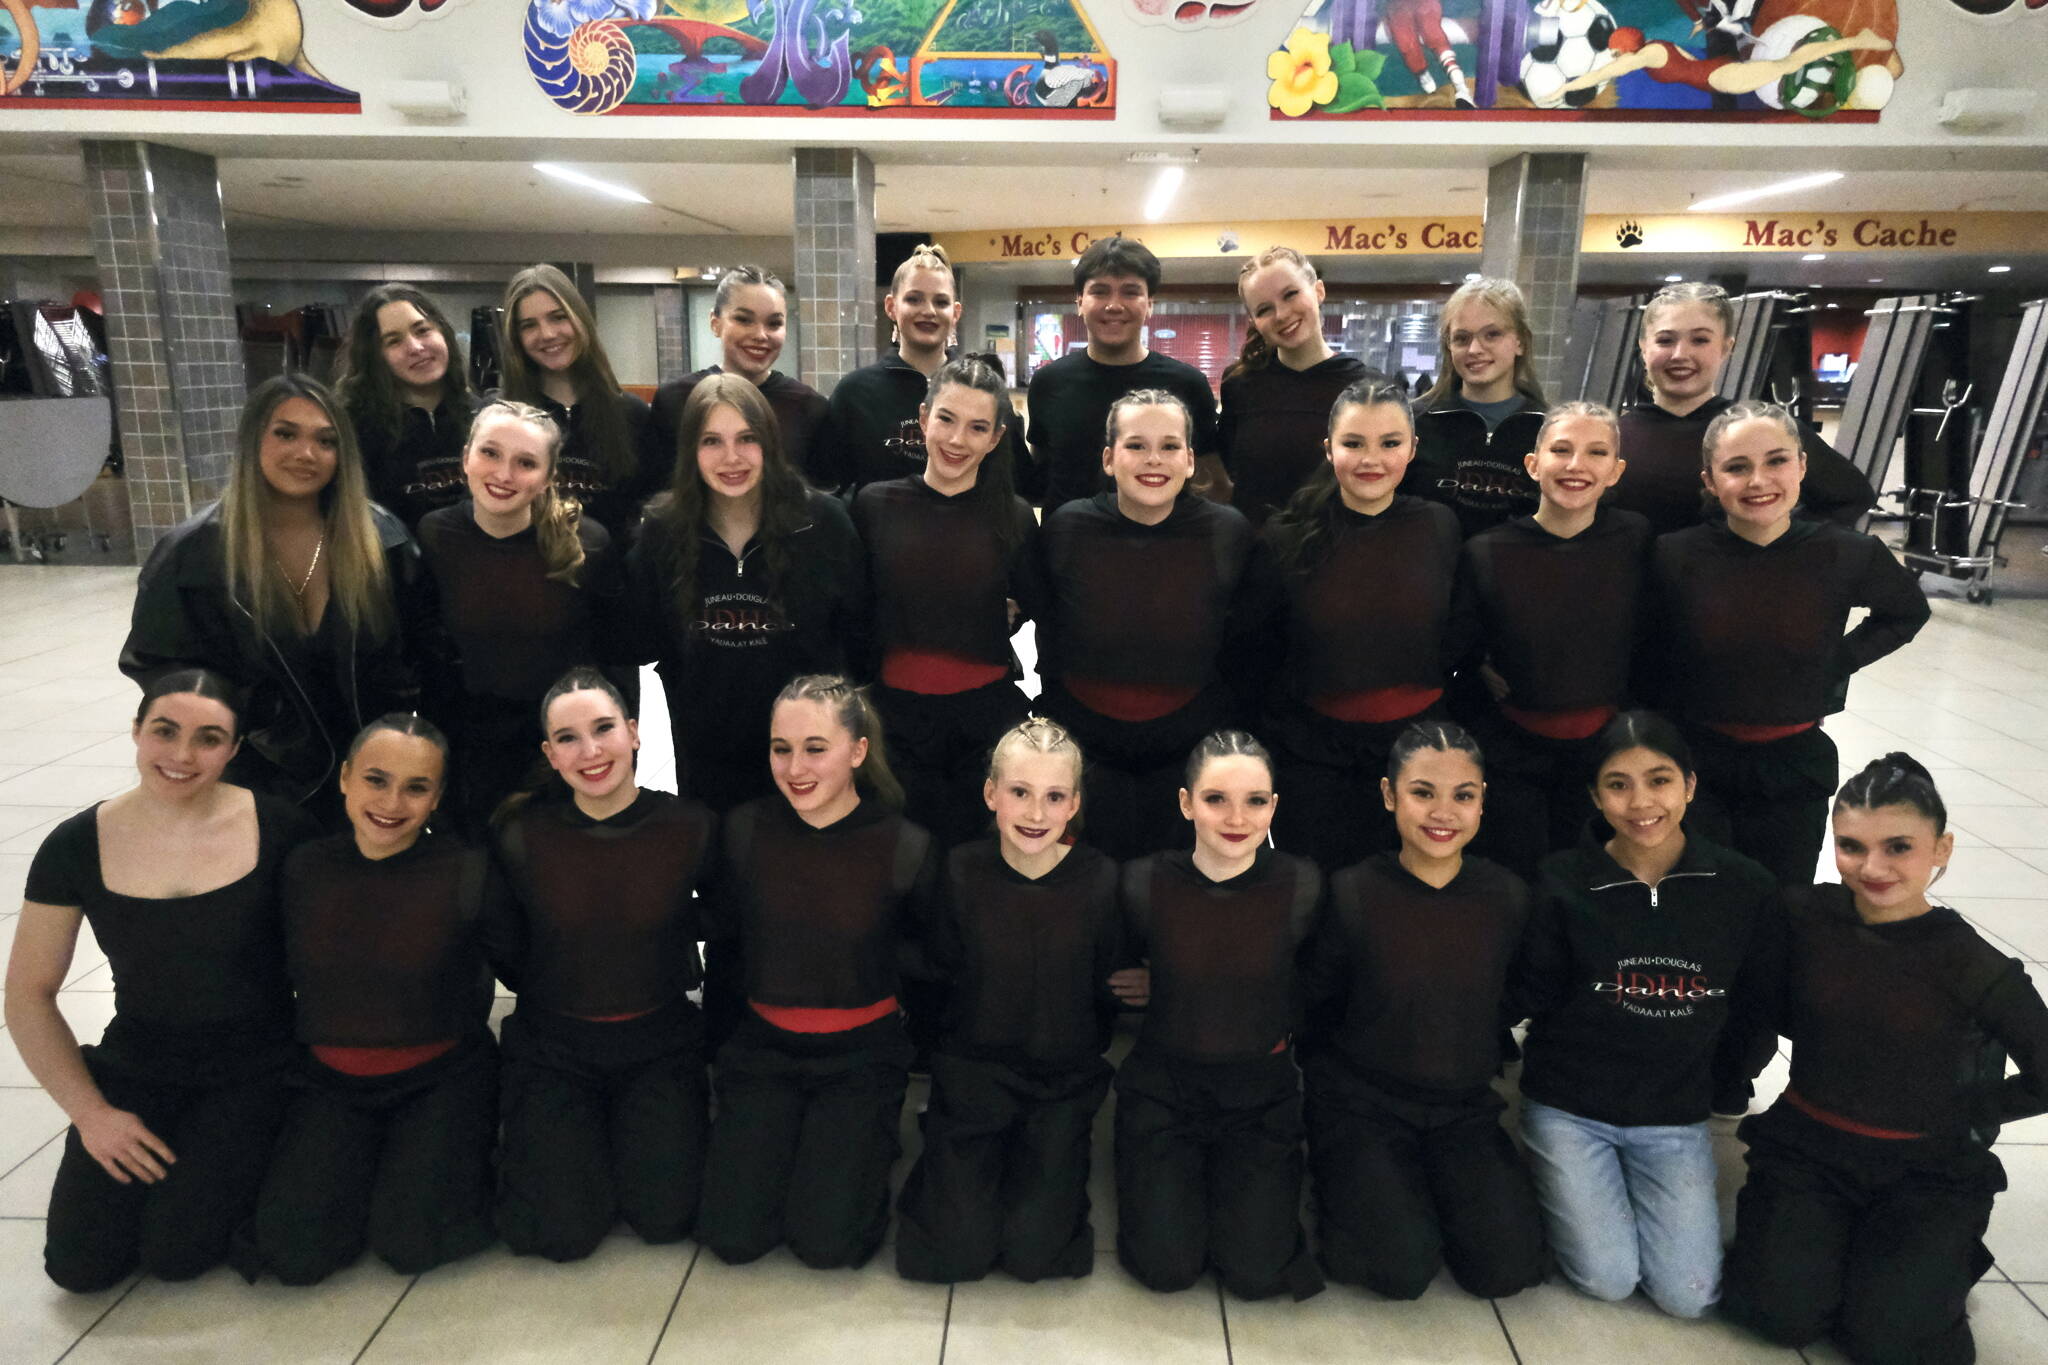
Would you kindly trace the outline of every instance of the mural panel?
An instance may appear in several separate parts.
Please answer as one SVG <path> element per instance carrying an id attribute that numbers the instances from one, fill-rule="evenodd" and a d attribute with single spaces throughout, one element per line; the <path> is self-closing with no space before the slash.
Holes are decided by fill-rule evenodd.
<path id="1" fill-rule="evenodd" d="M 1735 119 L 1876 119 L 1903 73 L 1897 0 L 1312 0 L 1298 25 L 1266 62 L 1272 118 L 1407 117 L 1695 119 L 1703 115 Z"/>
<path id="2" fill-rule="evenodd" d="M 526 60 L 542 92 L 559 107 L 578 114 L 742 113 L 861 113 L 911 109 L 922 115 L 1113 117 L 1116 63 L 1075 0 L 529 0 L 524 29 Z"/>
<path id="3" fill-rule="evenodd" d="M 359 113 L 358 95 L 325 79 L 304 44 L 299 0 L 0 0 L 0 112 L 22 100 L 44 108 L 94 108 L 123 103 L 158 109 Z"/>

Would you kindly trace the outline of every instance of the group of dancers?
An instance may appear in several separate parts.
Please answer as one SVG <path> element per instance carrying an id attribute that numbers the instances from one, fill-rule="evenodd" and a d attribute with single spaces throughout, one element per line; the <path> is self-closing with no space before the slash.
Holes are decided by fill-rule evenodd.
<path id="1" fill-rule="evenodd" d="M 1714 398 L 1732 318 L 1718 289 L 1666 288 L 1642 319 L 1649 401 L 1627 411 L 1541 401 L 1523 300 L 1507 281 L 1470 282 L 1443 309 L 1443 378 L 1421 404 L 1323 341 L 1320 282 L 1300 252 L 1274 247 L 1239 277 L 1249 336 L 1215 410 L 1205 378 L 1143 345 L 1160 266 L 1137 242 L 1107 238 L 1075 266 L 1088 345 L 1033 375 L 1024 435 L 997 370 L 948 353 L 960 302 L 943 253 L 920 247 L 884 299 L 898 349 L 821 396 L 777 372 L 787 301 L 772 275 L 742 267 L 717 289 L 722 362 L 640 401 L 620 392 L 574 285 L 545 265 L 507 288 L 504 391 L 471 396 L 446 317 L 416 289 L 381 286 L 357 313 L 339 393 L 290 375 L 251 394 L 223 497 L 151 552 L 120 666 L 140 683 L 136 788 L 57 825 L 32 863 L 8 978 L 7 1023 L 30 1068 L 72 1119 L 48 1219 L 48 1272 L 74 1290 L 213 1267 L 310 1284 L 370 1252 L 415 1273 L 489 1245 L 568 1261 L 616 1227 L 746 1262 L 784 1245 L 813 1267 L 861 1265 L 884 1241 L 908 1074 L 931 1072 L 921 1151 L 897 1203 L 896 1267 L 922 1281 L 1088 1274 L 1090 1126 L 1114 1085 L 1118 1260 L 1147 1287 L 1181 1290 L 1212 1270 L 1235 1295 L 1308 1297 L 1329 1278 L 1412 1299 L 1444 1268 L 1470 1293 L 1510 1295 L 1555 1269 L 1582 1291 L 1699 1317 L 1715 1305 L 1777 1342 L 1836 1337 L 1857 1361 L 1968 1361 L 1965 1295 L 1985 1269 L 1997 1123 L 2048 1109 L 2048 1013 L 2023 970 L 1926 895 L 1954 848 L 1928 772 L 1887 754 L 1835 792 L 1837 754 L 1822 728 L 1856 669 L 1903 646 L 1929 616 L 1912 576 L 1852 523 L 1873 501 L 1860 476 L 1781 407 Z M 1791 1089 L 1742 1125 L 1751 1165 L 1725 1270 L 1707 1118 L 1741 1112 L 1780 1035 L 1793 1041 Z M 83 919 L 111 960 L 117 1017 L 82 1048 L 55 1005 Z M 663 680 L 681 793 L 639 787 L 639 665 Z M 1517 1145 L 1496 1085 L 1525 1020 Z M 1010 637 L 1034 621 L 1042 693 L 1026 698 Z M 1139 1011 L 1136 1044 L 1114 1072 L 1103 1058 L 1118 1011 Z M 519 997 L 495 1041 L 487 1025 L 494 976 Z M 1831 825 L 1840 884 L 1812 884 Z"/>

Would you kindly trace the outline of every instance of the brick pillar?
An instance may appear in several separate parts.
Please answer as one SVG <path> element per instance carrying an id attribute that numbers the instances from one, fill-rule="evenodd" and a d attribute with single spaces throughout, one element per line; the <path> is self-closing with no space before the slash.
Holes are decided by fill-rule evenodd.
<path id="1" fill-rule="evenodd" d="M 688 324 L 686 291 L 681 285 L 659 285 L 654 288 L 656 335 L 656 358 L 658 382 L 664 383 L 684 376 L 690 372 L 687 334 Z"/>
<path id="2" fill-rule="evenodd" d="M 247 385 L 232 298 L 223 209 L 214 157 L 144 142 L 86 140 L 82 146 L 93 243 L 104 301 L 136 554 L 143 558 L 161 535 L 221 493 L 233 457 L 236 428 Z"/>
<path id="3" fill-rule="evenodd" d="M 794 154 L 795 184 L 794 237 L 801 379 L 826 394 L 843 374 L 875 360 L 875 272 L 874 169 L 866 153 L 848 148 L 797 148 Z"/>
<path id="4" fill-rule="evenodd" d="M 1527 298 L 1535 341 L 1534 367 L 1547 394 L 1560 392 L 1565 341 L 1577 295 L 1579 253 L 1584 221 L 1586 155 L 1582 153 L 1523 153 L 1491 166 L 1488 176 L 1482 270 L 1487 275 L 1514 279 Z"/>

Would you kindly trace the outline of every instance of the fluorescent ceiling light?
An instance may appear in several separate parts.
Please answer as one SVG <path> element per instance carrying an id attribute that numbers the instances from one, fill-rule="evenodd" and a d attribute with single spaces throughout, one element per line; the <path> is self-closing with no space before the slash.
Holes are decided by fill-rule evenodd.
<path id="1" fill-rule="evenodd" d="M 1663 277 L 1663 281 L 1667 283 L 1675 283 L 1682 282 L 1685 277 L 1681 274 L 1669 274 Z"/>
<path id="2" fill-rule="evenodd" d="M 1783 181 L 1776 184 L 1711 197 L 1697 201 L 1689 206 L 1688 211 L 1714 211 L 1762 198 L 1830 184 L 1843 178 L 1843 172 L 1828 171 Z"/>
<path id="3" fill-rule="evenodd" d="M 1801 259 L 1807 262 L 1813 262 L 1822 261 L 1828 258 L 1825 253 L 1806 253 Z"/>
<path id="4" fill-rule="evenodd" d="M 2007 264 L 1999 264 L 1988 267 L 1988 273 L 2009 273 L 2013 267 Z"/>
<path id="5" fill-rule="evenodd" d="M 1159 221 L 1170 205 L 1185 176 L 1185 167 L 1178 165 L 1168 165 L 1161 168 L 1149 193 L 1144 212 L 1147 221 Z"/>
<path id="6" fill-rule="evenodd" d="M 1483 276 L 1478 272 L 1468 272 L 1463 276 L 1464 282 L 1469 283 L 1480 280 Z"/>
<path id="7" fill-rule="evenodd" d="M 567 167 L 551 163 L 533 163 L 534 169 L 553 178 L 626 202 L 641 204 L 652 203 L 648 198 L 634 190 L 604 181 Z"/>

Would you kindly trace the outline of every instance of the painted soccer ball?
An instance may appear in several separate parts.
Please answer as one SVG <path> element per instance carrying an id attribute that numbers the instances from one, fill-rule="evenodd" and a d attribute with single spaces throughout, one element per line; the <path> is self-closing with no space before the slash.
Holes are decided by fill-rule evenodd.
<path id="1" fill-rule="evenodd" d="M 1855 63 L 1851 53 L 1838 53 L 1806 65 L 1778 81 L 1764 85 L 1756 91 L 1757 98 L 1768 107 L 1817 116 L 1844 106 L 1854 89 Z M 1809 15 L 1795 15 L 1772 24 L 1759 36 L 1752 54 L 1756 59 L 1783 61 L 1800 45 L 1837 40 L 1841 35 L 1828 24 Z"/>
<path id="2" fill-rule="evenodd" d="M 1567 82 L 1587 74 L 1604 60 L 1606 49 L 1617 28 L 1610 11 L 1597 0 L 1542 0 L 1533 9 L 1528 49 L 1520 65 L 1521 85 L 1533 104 L 1540 108 L 1584 107 L 1598 95 L 1598 87 L 1588 87 L 1565 93 L 1562 88 Z"/>

